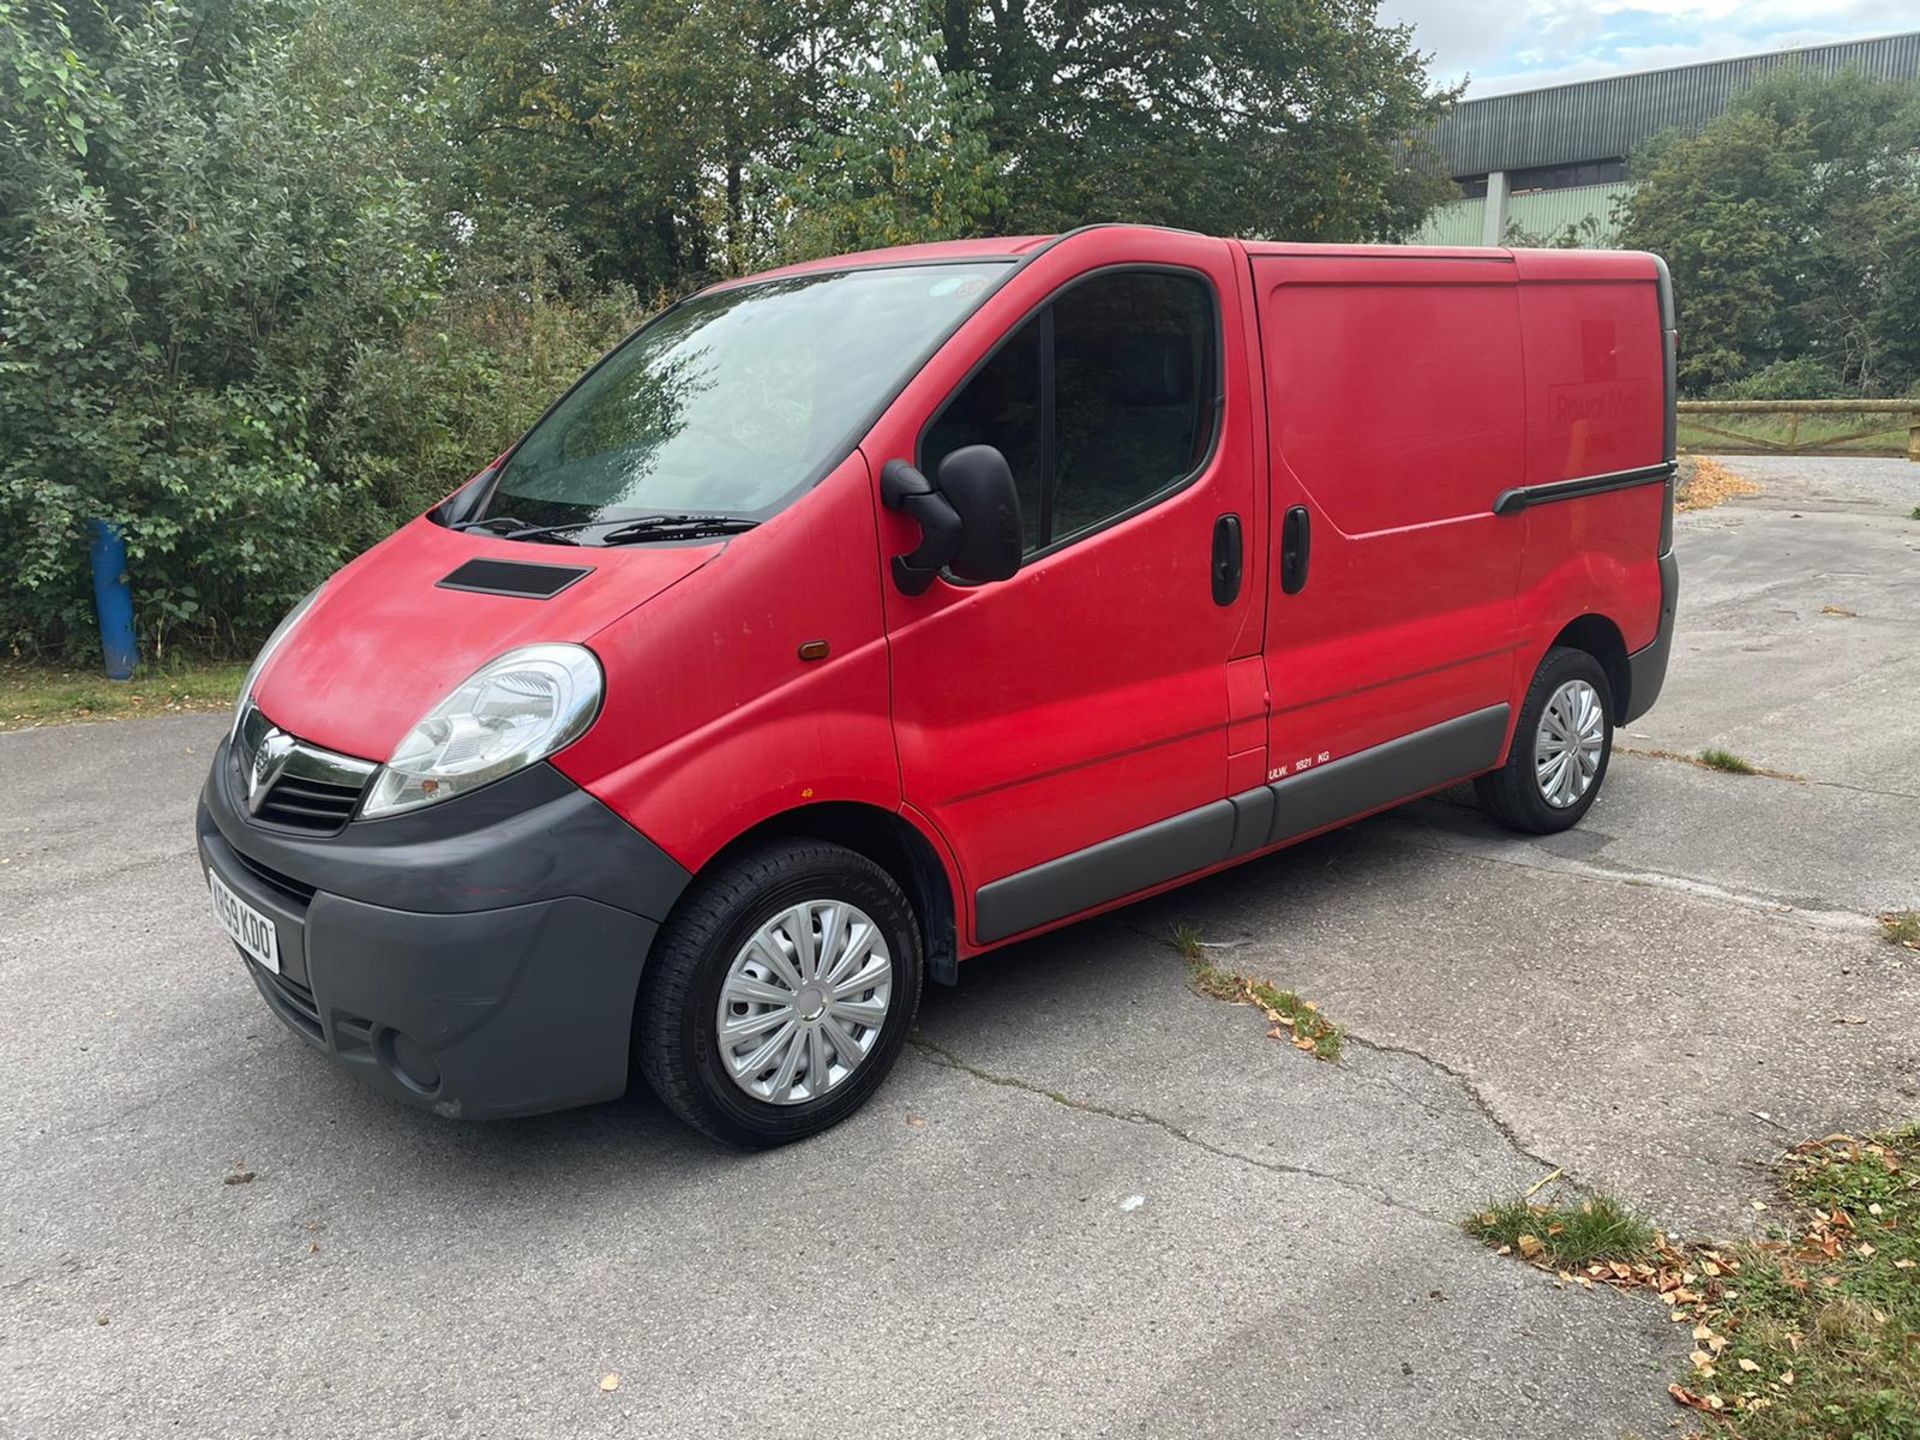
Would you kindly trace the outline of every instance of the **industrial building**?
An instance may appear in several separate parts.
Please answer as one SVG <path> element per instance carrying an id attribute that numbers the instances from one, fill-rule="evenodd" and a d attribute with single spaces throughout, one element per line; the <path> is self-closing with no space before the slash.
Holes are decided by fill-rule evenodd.
<path id="1" fill-rule="evenodd" d="M 1513 231 L 1553 238 L 1592 216 L 1597 228 L 1582 243 L 1604 245 L 1612 242 L 1614 199 L 1631 190 L 1630 158 L 1648 139 L 1670 128 L 1696 134 L 1764 74 L 1793 65 L 1824 76 L 1852 69 L 1871 77 L 1920 83 L 1920 31 L 1603 78 L 1461 102 L 1436 127 L 1430 140 L 1461 189 L 1462 199 L 1435 212 L 1415 238 L 1425 243 L 1496 246 Z"/>

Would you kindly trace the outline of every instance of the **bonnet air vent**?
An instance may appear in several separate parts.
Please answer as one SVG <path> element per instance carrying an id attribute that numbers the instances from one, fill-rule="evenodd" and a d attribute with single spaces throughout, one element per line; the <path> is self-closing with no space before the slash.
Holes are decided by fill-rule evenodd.
<path id="1" fill-rule="evenodd" d="M 436 587 L 490 594 L 541 599 L 550 598 L 593 571 L 591 566 L 563 566 L 490 559 L 474 559 L 463 564 L 437 583 Z"/>

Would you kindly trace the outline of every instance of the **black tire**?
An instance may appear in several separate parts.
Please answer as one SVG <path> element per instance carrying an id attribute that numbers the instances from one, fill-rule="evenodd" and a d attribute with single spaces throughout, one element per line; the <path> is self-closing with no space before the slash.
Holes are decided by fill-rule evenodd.
<path id="1" fill-rule="evenodd" d="M 797 839 L 771 841 L 746 851 L 696 880 L 657 939 L 644 971 L 635 1015 L 634 1048 L 638 1069 L 665 1106 L 713 1139 L 744 1148 L 769 1148 L 813 1136 L 842 1121 L 865 1102 L 892 1069 L 912 1027 L 923 981 L 923 945 L 913 910 L 891 875 L 865 856 L 829 842 Z M 724 1064 L 715 1021 L 722 988 L 734 960 L 758 927 L 790 906 L 815 898 L 851 902 L 874 921 L 887 945 L 891 966 L 891 997 L 872 1047 L 847 1076 L 816 1099 L 779 1105 L 750 1095 L 734 1082 Z"/>
<path id="2" fill-rule="evenodd" d="M 1578 823 L 1596 799 L 1606 776 L 1613 744 L 1613 699 L 1605 670 L 1596 658 L 1584 650 L 1555 646 L 1544 658 L 1525 697 L 1507 761 L 1501 768 L 1479 777 L 1474 784 L 1482 807 L 1505 827 L 1527 834 L 1550 834 L 1565 830 Z M 1546 798 L 1536 777 L 1536 750 L 1543 714 L 1552 696 L 1572 680 L 1585 680 L 1599 697 L 1603 738 L 1597 767 L 1584 792 L 1569 805 L 1556 806 Z"/>

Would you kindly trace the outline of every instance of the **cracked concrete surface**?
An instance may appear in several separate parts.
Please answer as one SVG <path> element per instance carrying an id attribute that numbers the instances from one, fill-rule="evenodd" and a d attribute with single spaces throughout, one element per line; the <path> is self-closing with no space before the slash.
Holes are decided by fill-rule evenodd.
<path id="1" fill-rule="evenodd" d="M 1664 1389 L 1684 1345 L 1656 1305 L 1565 1289 L 1466 1242 L 1456 1218 L 1561 1166 L 1683 1228 L 1735 1229 L 1772 1153 L 1798 1135 L 1915 1115 L 1920 964 L 1873 938 L 1872 910 L 1920 902 L 1911 630 L 1920 602 L 1920 468 L 1850 461 L 1762 476 L 1765 493 L 1679 524 L 1686 592 L 1669 691 L 1629 744 L 1685 752 L 1716 743 L 1811 782 L 1736 778 L 1625 754 L 1585 825 L 1551 841 L 1515 841 L 1447 795 L 967 967 L 960 990 L 929 993 L 915 1046 L 868 1110 L 825 1138 L 768 1156 L 717 1153 L 640 1097 L 582 1113 L 485 1127 L 450 1124 L 365 1095 L 268 1018 L 215 932 L 192 855 L 189 812 L 218 716 L 0 734 L 0 1118 L 0 1434 L 549 1435 L 978 1435 L 1657 1436 L 1672 1424 Z M 1326 1065 L 1266 1039 L 1257 1013 L 1194 995 L 1163 936 L 1178 916 L 1230 948 L 1214 956 L 1309 994 L 1351 1031 L 1344 1060 Z"/>

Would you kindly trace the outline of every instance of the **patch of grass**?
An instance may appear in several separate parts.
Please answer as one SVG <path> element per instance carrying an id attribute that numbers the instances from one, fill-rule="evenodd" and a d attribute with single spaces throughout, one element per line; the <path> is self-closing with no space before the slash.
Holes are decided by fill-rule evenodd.
<path id="1" fill-rule="evenodd" d="M 1462 1222 L 1467 1234 L 1505 1253 L 1509 1251 L 1546 1268 L 1569 1272 L 1597 1264 L 1617 1263 L 1629 1267 L 1649 1261 L 1656 1253 L 1657 1234 L 1650 1224 L 1607 1195 L 1595 1195 L 1564 1203 L 1538 1203 L 1523 1199 L 1493 1204 Z"/>
<path id="2" fill-rule="evenodd" d="M 1837 451 L 1867 456 L 1904 456 L 1906 417 L 1896 411 L 1883 415 L 1803 413 L 1796 431 L 1789 416 L 1759 414 L 1686 414 L 1678 417 L 1678 442 L 1681 449 L 1726 455 L 1779 453 L 1775 448 L 1791 440 L 1800 445 L 1821 445 Z M 1882 420 L 1887 428 L 1861 437 L 1853 434 Z M 1746 442 L 1711 433 L 1705 427 L 1750 437 Z"/>
<path id="3" fill-rule="evenodd" d="M 1699 752 L 1698 761 L 1705 767 L 1729 773 L 1744 775 L 1754 775 L 1760 773 L 1759 767 L 1739 756 L 1723 749 L 1707 748 Z"/>
<path id="4" fill-rule="evenodd" d="M 1272 1027 L 1267 1038 L 1287 1040 L 1296 1048 L 1324 1060 L 1338 1060 L 1342 1049 L 1343 1031 L 1324 1017 L 1314 1002 L 1301 999 L 1295 992 L 1278 988 L 1263 979 L 1248 977 L 1217 967 L 1205 958 L 1205 943 L 1195 928 L 1182 922 L 1175 925 L 1169 943 L 1187 962 L 1193 987 L 1201 993 L 1233 1003 L 1251 1005 L 1261 1010 Z"/>
<path id="5" fill-rule="evenodd" d="M 1871 1139 L 1833 1137 L 1799 1146 L 1789 1158 L 1784 1190 L 1797 1211 L 1788 1236 L 1739 1250 L 1733 1274 L 1697 1315 L 1692 1373 L 1670 1392 L 1682 1405 L 1720 1417 L 1728 1434 L 1743 1440 L 1909 1440 L 1920 1433 L 1920 1128 Z"/>
<path id="6" fill-rule="evenodd" d="M 1920 506 L 1916 506 L 1910 514 L 1909 518 L 1915 520 L 1920 521 Z"/>
<path id="7" fill-rule="evenodd" d="M 1877 917 L 1885 940 L 1912 950 L 1920 951 L 1920 911 L 1908 910 L 1886 911 Z"/>
<path id="8" fill-rule="evenodd" d="M 18 664 L 0 665 L 0 730 L 102 718 L 217 710 L 231 706 L 248 669 L 247 664 L 216 664 L 180 663 L 157 667 L 143 666 L 129 682 L 111 682 L 96 671 Z"/>

